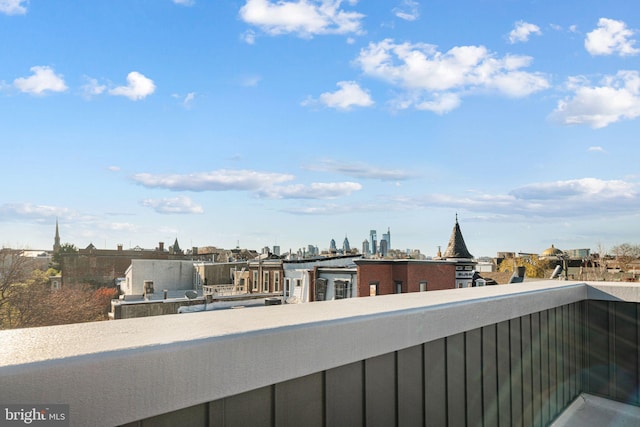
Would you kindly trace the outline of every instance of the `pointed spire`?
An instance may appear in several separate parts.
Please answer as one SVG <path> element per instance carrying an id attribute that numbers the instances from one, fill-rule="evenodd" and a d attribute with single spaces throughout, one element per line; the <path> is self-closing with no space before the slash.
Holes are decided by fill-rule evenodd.
<path id="1" fill-rule="evenodd" d="M 469 252 L 464 241 L 458 221 L 458 216 L 456 212 L 456 220 L 448 245 L 444 253 L 443 258 L 466 258 L 471 259 L 474 257 Z"/>
<path id="2" fill-rule="evenodd" d="M 56 227 L 54 241 L 53 250 L 55 251 L 59 250 L 61 246 L 60 242 L 59 227 L 58 222 L 58 218 L 56 218 Z"/>

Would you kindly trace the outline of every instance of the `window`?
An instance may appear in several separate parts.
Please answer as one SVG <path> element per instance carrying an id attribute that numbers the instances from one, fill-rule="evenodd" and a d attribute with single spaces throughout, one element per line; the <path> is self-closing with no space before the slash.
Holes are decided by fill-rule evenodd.
<path id="1" fill-rule="evenodd" d="M 335 294 L 335 300 L 340 299 L 349 298 L 350 289 L 349 282 L 345 280 L 335 280 L 334 282 Z"/>
<path id="2" fill-rule="evenodd" d="M 378 293 L 379 282 L 370 282 L 369 285 L 370 296 L 376 296 Z"/>
<path id="3" fill-rule="evenodd" d="M 318 301 L 323 301 L 326 299 L 327 279 L 323 278 L 318 278 L 316 281 L 316 296 L 315 300 Z"/>
<path id="4" fill-rule="evenodd" d="M 286 296 L 289 296 L 291 291 L 290 288 L 291 284 L 291 279 L 289 278 L 285 278 L 284 281 L 285 286 L 284 291 Z"/>
<path id="5" fill-rule="evenodd" d="M 263 282 L 262 284 L 263 288 L 263 292 L 269 292 L 269 271 L 264 271 L 263 274 Z"/>
<path id="6" fill-rule="evenodd" d="M 274 274 L 274 292 L 279 292 L 280 290 L 280 273 L 279 271 L 275 271 Z"/>
<path id="7" fill-rule="evenodd" d="M 253 271 L 253 283 L 252 290 L 254 291 L 258 291 L 258 271 Z"/>
<path id="8" fill-rule="evenodd" d="M 401 281 L 395 281 L 394 284 L 395 289 L 395 293 L 398 294 L 402 293 L 402 288 L 403 282 Z"/>
<path id="9" fill-rule="evenodd" d="M 300 287 L 301 285 L 301 279 L 295 279 L 295 285 L 296 287 Z"/>
<path id="10" fill-rule="evenodd" d="M 426 281 L 420 281 L 419 284 L 419 290 L 420 292 L 424 292 L 427 291 L 427 286 L 428 282 Z"/>

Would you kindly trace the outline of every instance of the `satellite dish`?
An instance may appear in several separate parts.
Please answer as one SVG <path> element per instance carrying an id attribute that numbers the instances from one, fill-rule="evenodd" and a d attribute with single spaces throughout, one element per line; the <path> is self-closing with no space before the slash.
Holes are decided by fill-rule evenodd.
<path id="1" fill-rule="evenodd" d="M 196 292 L 192 290 L 188 290 L 185 292 L 185 296 L 189 299 L 194 299 L 198 297 L 197 292 Z"/>

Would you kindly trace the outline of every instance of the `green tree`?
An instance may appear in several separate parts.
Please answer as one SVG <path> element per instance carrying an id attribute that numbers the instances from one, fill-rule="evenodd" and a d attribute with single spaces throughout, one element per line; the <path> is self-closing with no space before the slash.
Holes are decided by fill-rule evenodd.
<path id="1" fill-rule="evenodd" d="M 530 278 L 546 278 L 553 264 L 552 261 L 540 258 L 536 255 L 529 255 L 531 256 L 511 258 L 503 260 L 498 269 L 500 272 L 514 271 L 516 267 L 524 266 L 525 268 L 526 276 Z"/>
<path id="2" fill-rule="evenodd" d="M 65 243 L 60 246 L 60 248 L 53 253 L 52 260 L 49 266 L 54 269 L 59 273 L 61 269 L 61 262 L 63 254 L 74 254 L 78 252 L 78 249 L 73 244 Z"/>

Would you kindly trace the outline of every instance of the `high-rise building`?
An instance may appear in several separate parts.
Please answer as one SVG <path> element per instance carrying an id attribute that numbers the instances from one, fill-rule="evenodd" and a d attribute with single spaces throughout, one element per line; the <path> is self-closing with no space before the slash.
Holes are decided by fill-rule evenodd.
<path id="1" fill-rule="evenodd" d="M 330 244 L 330 251 L 333 252 L 337 252 L 337 250 L 336 243 L 334 239 L 331 239 Z"/>
<path id="2" fill-rule="evenodd" d="M 391 247 L 390 234 L 390 228 L 388 228 L 388 232 L 387 233 L 383 233 L 381 241 L 382 244 L 382 241 L 386 241 L 387 250 L 389 250 L 393 247 Z"/>
<path id="3" fill-rule="evenodd" d="M 345 235 L 345 238 L 343 242 L 343 253 L 347 254 L 351 250 L 348 238 Z"/>
<path id="4" fill-rule="evenodd" d="M 376 230 L 370 230 L 370 249 L 372 254 L 375 255 L 377 252 L 377 234 Z"/>
<path id="5" fill-rule="evenodd" d="M 365 239 L 362 244 L 362 253 L 365 257 L 370 255 L 371 254 L 370 250 L 370 246 L 369 241 Z"/>
<path id="6" fill-rule="evenodd" d="M 280 256 L 280 246 L 278 245 L 274 245 L 273 248 L 273 254 L 277 256 Z"/>
<path id="7" fill-rule="evenodd" d="M 380 246 L 379 251 L 380 256 L 384 257 L 388 254 L 389 250 L 387 241 L 383 238 L 380 242 Z"/>

